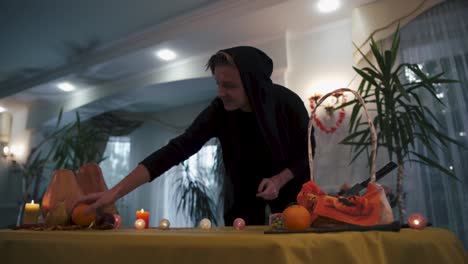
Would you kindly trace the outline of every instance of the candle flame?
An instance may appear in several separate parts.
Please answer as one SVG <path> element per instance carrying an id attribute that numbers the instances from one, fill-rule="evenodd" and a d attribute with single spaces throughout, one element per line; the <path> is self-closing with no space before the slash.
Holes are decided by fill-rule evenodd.
<path id="1" fill-rule="evenodd" d="M 420 223 L 421 222 L 417 219 L 416 219 L 412 222 L 416 225 L 419 225 Z"/>
<path id="2" fill-rule="evenodd" d="M 143 208 L 139 211 L 144 212 Z"/>
<path id="3" fill-rule="evenodd" d="M 31 204 L 34 204 L 34 200 L 31 200 Z"/>

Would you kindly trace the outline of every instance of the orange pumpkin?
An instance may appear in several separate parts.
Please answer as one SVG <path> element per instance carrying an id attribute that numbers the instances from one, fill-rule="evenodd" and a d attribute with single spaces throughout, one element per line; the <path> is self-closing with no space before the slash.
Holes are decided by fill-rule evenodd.
<path id="1" fill-rule="evenodd" d="M 43 197 L 41 206 L 42 214 L 45 217 L 61 203 L 64 203 L 67 213 L 71 212 L 73 208 L 72 207 L 77 200 L 83 196 L 82 190 L 80 188 L 72 171 L 64 169 L 60 169 L 55 171 L 52 176 L 46 191 Z"/>
<path id="2" fill-rule="evenodd" d="M 284 210 L 282 214 L 283 220 L 283 224 L 286 229 L 290 231 L 303 231 L 309 228 L 311 224 L 311 216 L 308 210 L 304 207 L 300 205 L 291 205 Z"/>
<path id="3" fill-rule="evenodd" d="M 78 184 L 82 190 L 85 195 L 92 193 L 106 191 L 108 188 L 104 180 L 102 172 L 98 164 L 94 163 L 89 163 L 80 167 L 76 173 L 76 179 Z"/>
<path id="4" fill-rule="evenodd" d="M 76 179 L 78 184 L 85 195 L 98 192 L 102 192 L 108 190 L 108 188 L 106 184 L 101 170 L 98 164 L 94 163 L 89 163 L 80 167 L 76 174 Z M 102 212 L 106 212 L 114 214 L 119 214 L 114 204 L 112 204 L 102 208 Z"/>
<path id="5" fill-rule="evenodd" d="M 72 218 L 72 220 L 75 224 L 83 226 L 89 226 L 96 218 L 96 211 L 94 210 L 89 210 L 90 206 L 88 204 L 80 203 L 73 209 Z"/>

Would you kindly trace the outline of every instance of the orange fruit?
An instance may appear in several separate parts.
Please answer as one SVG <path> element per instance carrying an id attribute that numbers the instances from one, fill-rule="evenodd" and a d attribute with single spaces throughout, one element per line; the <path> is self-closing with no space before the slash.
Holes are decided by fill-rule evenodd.
<path id="1" fill-rule="evenodd" d="M 91 207 L 87 204 L 81 203 L 76 206 L 73 210 L 72 215 L 72 220 L 75 224 L 83 226 L 89 226 L 96 218 L 96 214 L 95 210 L 91 210 L 91 212 L 89 212 L 88 208 Z"/>
<path id="2" fill-rule="evenodd" d="M 284 227 L 288 230 L 291 231 L 303 231 L 310 227 L 311 223 L 311 216 L 308 210 L 304 207 L 300 205 L 291 205 L 284 210 L 282 214 L 283 222 Z"/>

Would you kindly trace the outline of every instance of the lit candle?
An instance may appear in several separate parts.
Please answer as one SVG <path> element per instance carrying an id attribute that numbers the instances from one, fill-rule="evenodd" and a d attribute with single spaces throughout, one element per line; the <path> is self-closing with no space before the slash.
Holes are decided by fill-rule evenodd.
<path id="1" fill-rule="evenodd" d="M 426 219 L 420 214 L 418 214 L 416 213 L 409 216 L 408 220 L 408 224 L 411 228 L 416 229 L 423 229 L 426 227 L 427 223 Z"/>
<path id="2" fill-rule="evenodd" d="M 146 228 L 150 227 L 149 226 L 149 220 L 150 214 L 149 212 L 145 212 L 142 208 L 141 210 L 136 212 L 136 219 L 140 219 L 144 220 L 146 224 L 145 227 Z"/>
<path id="3" fill-rule="evenodd" d="M 37 224 L 38 215 L 39 211 L 39 204 L 33 202 L 35 201 L 33 200 L 32 199 L 31 203 L 26 203 L 25 206 L 23 216 L 23 224 Z"/>
<path id="4" fill-rule="evenodd" d="M 146 222 L 142 219 L 137 219 L 134 224 L 135 229 L 140 230 L 141 230 L 145 229 L 146 225 Z"/>

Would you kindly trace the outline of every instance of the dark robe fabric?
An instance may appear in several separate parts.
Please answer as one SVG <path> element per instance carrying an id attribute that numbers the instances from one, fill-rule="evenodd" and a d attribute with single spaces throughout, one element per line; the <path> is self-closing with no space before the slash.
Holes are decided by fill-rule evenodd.
<path id="1" fill-rule="evenodd" d="M 252 47 L 241 46 L 222 50 L 231 55 L 240 73 L 241 79 L 253 112 L 244 112 L 240 110 L 228 111 L 224 109 L 223 103 L 219 98 L 215 98 L 208 107 L 203 110 L 183 134 L 171 140 L 167 145 L 153 153 L 141 162 L 149 171 L 152 180 L 197 152 L 208 140 L 214 137 L 218 138 L 221 145 L 227 180 L 232 183 L 233 193 L 233 204 L 225 213 L 225 225 L 231 225 L 233 220 L 238 217 L 243 217 L 247 224 L 264 224 L 265 219 L 264 210 L 267 202 L 273 212 L 280 212 L 289 204 L 296 201 L 296 197 L 304 183 L 310 179 L 309 173 L 307 147 L 307 129 L 309 117 L 302 100 L 294 93 L 285 87 L 272 83 L 270 78 L 273 70 L 273 62 L 264 52 Z M 279 197 L 269 202 L 255 196 L 262 178 L 269 178 L 281 172 L 284 168 L 289 168 L 295 177 L 280 189 Z M 315 148 L 315 141 L 312 134 L 312 143 Z"/>

